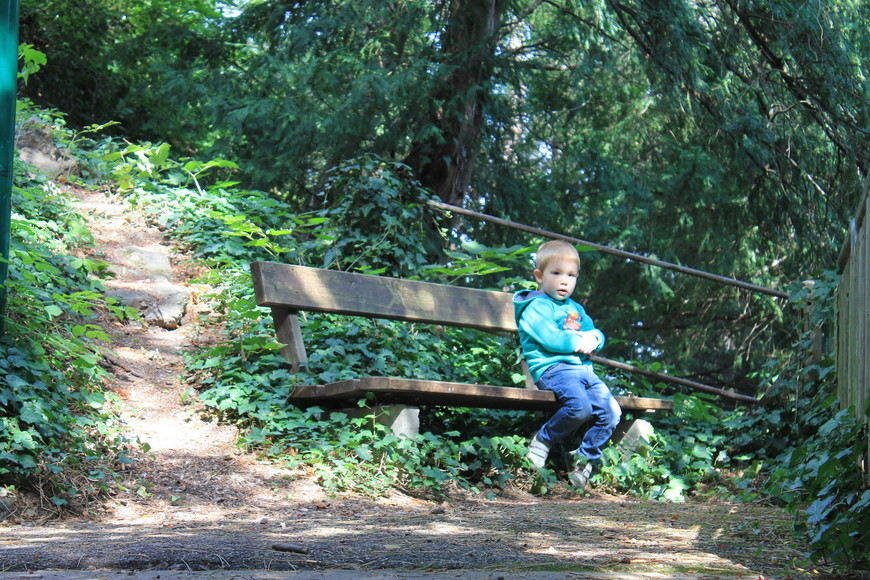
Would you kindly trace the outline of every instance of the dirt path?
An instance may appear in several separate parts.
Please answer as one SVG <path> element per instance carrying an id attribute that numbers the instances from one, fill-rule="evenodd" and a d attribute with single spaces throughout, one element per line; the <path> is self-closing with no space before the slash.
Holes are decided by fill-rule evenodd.
<path id="1" fill-rule="evenodd" d="M 121 249 L 132 244 L 168 254 L 174 267 L 175 283 L 188 285 L 194 300 L 179 329 L 168 330 L 139 323 L 116 325 L 111 389 L 120 396 L 125 407 L 121 416 L 129 435 L 151 445 L 127 475 L 130 493 L 117 496 L 77 518 L 41 519 L 24 514 L 0 524 L 0 571 L 65 570 L 183 571 L 222 570 L 351 570 L 355 571 L 432 570 L 525 571 L 564 571 L 567 579 L 585 571 L 637 577 L 781 577 L 801 575 L 789 566 L 798 555 L 788 544 L 790 519 L 783 511 L 761 506 L 720 503 L 660 504 L 598 494 L 585 498 L 569 495 L 541 499 L 514 492 L 493 500 L 460 496 L 439 505 L 398 494 L 377 501 L 353 496 L 326 497 L 309 474 L 290 471 L 262 461 L 236 447 L 236 429 L 204 420 L 196 404 L 184 404 L 187 386 L 180 381 L 184 352 L 204 340 L 193 322 L 209 308 L 199 297 L 202 289 L 189 284 L 191 266 L 188 259 L 143 218 L 118 199 L 98 193 L 77 192 L 97 242 L 96 254 L 113 264 L 124 265 Z M 120 269 L 115 285 L 143 284 Z"/>

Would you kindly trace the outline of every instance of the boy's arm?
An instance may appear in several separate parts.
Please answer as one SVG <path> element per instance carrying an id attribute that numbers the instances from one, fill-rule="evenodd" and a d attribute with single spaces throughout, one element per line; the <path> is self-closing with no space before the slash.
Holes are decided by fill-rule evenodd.
<path id="1" fill-rule="evenodd" d="M 603 332 L 596 328 L 594 322 L 582 306 L 579 306 L 581 314 L 581 330 L 580 334 L 587 336 L 589 338 L 584 339 L 584 343 L 578 351 L 584 354 L 590 354 L 595 351 L 600 350 L 604 345 L 606 341 Z"/>
<path id="2" fill-rule="evenodd" d="M 579 331 L 575 333 L 582 338 L 576 352 L 589 355 L 600 349 L 603 345 L 605 340 L 602 332 L 596 329 L 586 331 Z"/>

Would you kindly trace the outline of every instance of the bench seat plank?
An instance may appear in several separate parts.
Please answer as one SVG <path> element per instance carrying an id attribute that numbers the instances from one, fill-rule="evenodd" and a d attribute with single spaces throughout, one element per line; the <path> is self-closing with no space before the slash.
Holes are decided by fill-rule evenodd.
<path id="1" fill-rule="evenodd" d="M 390 377 L 363 377 L 321 385 L 301 385 L 296 387 L 288 401 L 299 406 L 330 406 L 350 400 L 365 398 L 366 393 L 374 393 L 378 404 L 434 405 L 538 411 L 555 411 L 559 406 L 552 391 L 425 380 Z M 617 396 L 618 401 L 623 410 L 669 410 L 673 408 L 673 401 L 664 399 Z"/>

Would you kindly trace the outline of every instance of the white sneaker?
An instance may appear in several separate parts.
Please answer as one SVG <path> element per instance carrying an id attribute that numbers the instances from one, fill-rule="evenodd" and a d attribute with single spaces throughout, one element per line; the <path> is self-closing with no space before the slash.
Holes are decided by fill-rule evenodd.
<path id="1" fill-rule="evenodd" d="M 569 476 L 569 480 L 572 485 L 579 490 L 585 491 L 590 477 L 591 477 L 593 468 L 592 462 L 587 460 L 582 461 L 587 458 L 582 458 L 578 463 L 573 472 Z"/>
<path id="2" fill-rule="evenodd" d="M 536 469 L 540 469 L 544 467 L 546 461 L 550 451 L 550 446 L 539 439 L 536 432 L 530 443 L 527 456 Z"/>

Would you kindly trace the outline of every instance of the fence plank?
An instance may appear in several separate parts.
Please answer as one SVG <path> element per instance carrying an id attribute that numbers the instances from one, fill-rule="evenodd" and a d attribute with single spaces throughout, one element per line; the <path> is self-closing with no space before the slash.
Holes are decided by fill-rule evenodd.
<path id="1" fill-rule="evenodd" d="M 870 176 L 864 183 L 862 199 L 855 218 L 851 221 L 849 234 L 838 262 L 842 274 L 837 299 L 838 322 L 837 339 L 838 392 L 842 408 L 853 407 L 857 417 L 864 420 L 866 427 L 866 454 L 864 460 L 865 477 L 870 484 L 870 470 L 868 464 L 870 460 L 870 420 L 866 413 L 870 388 L 870 287 L 870 227 L 867 222 L 870 211 Z"/>
<path id="2" fill-rule="evenodd" d="M 868 253 L 870 253 L 870 244 L 868 238 L 866 218 L 858 233 L 858 241 L 857 245 L 859 253 L 855 258 L 858 266 L 855 270 L 853 277 L 853 290 L 852 294 L 855 306 L 853 313 L 853 319 L 856 323 L 856 332 L 854 336 L 855 348 L 857 355 L 853 362 L 855 369 L 853 381 L 850 386 L 850 393 L 849 404 L 854 405 L 859 417 L 863 415 L 864 405 L 864 393 L 867 383 L 870 360 L 867 355 L 868 321 L 867 277 L 868 273 Z M 868 441 L 868 450 L 870 450 L 870 441 Z"/>

